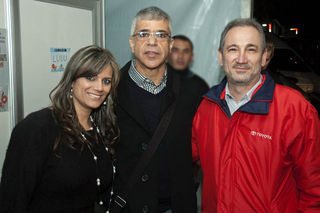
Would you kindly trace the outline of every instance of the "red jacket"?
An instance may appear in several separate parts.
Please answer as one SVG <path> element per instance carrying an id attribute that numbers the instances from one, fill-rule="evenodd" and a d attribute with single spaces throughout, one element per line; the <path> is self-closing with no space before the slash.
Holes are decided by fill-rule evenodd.
<path id="1" fill-rule="evenodd" d="M 319 122 L 317 112 L 313 106 L 297 91 L 288 87 L 274 84 L 269 76 L 264 76 L 262 86 L 257 88 L 250 102 L 241 107 L 231 117 L 226 103 L 224 99 L 226 80 L 211 89 L 203 99 L 194 118 L 192 134 L 193 160 L 200 160 L 203 174 L 202 191 L 202 204 L 201 208 L 203 213 L 226 212 L 248 213 L 253 212 L 266 213 L 320 212 L 320 138 Z"/>

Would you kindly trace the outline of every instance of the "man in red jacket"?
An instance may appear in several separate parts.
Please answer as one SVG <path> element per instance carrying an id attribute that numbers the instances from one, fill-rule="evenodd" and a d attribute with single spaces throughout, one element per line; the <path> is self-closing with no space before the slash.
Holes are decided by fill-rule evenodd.
<path id="1" fill-rule="evenodd" d="M 202 204 L 201 210 L 206 213 L 243 212 L 277 212 L 282 213 L 305 212 L 320 212 L 320 145 L 319 136 L 320 132 L 317 111 L 299 92 L 289 87 L 277 84 L 272 80 L 268 74 L 261 74 L 261 68 L 266 62 L 265 39 L 261 25 L 252 19 L 237 19 L 230 22 L 225 28 L 221 35 L 220 45 L 218 55 L 218 61 L 225 71 L 226 77 L 220 84 L 211 88 L 202 101 L 194 118 L 192 137 L 193 159 L 200 162 L 203 173 Z"/>

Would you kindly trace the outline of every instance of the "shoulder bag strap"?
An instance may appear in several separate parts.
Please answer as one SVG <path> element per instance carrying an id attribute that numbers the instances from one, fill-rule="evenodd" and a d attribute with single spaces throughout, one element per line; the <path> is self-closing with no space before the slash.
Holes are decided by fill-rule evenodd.
<path id="1" fill-rule="evenodd" d="M 128 196 L 132 188 L 148 164 L 159 145 L 168 127 L 174 112 L 176 105 L 176 99 L 169 107 L 169 109 L 165 112 L 160 121 L 150 141 L 147 149 L 141 157 L 138 163 L 130 177 L 129 181 L 127 182 L 126 186 L 123 191 L 116 194 L 113 199 L 113 204 L 110 208 L 110 213 L 114 213 L 121 212 L 121 209 L 126 205 Z M 177 78 L 175 80 L 173 83 L 173 89 L 177 99 L 180 86 L 180 78 L 177 76 L 172 76 Z"/>

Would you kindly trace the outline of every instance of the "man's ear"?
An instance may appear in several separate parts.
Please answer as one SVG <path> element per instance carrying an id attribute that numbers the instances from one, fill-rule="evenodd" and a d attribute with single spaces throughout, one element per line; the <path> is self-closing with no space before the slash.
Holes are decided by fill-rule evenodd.
<path id="1" fill-rule="evenodd" d="M 134 39 L 131 37 L 129 39 L 129 43 L 131 51 L 131 53 L 134 53 L 135 43 Z"/>
<path id="2" fill-rule="evenodd" d="M 268 62 L 267 60 L 267 56 L 268 52 L 266 48 L 265 49 L 264 51 L 263 51 L 261 63 L 261 67 L 263 67 L 268 66 L 266 65 L 270 62 L 271 58 Z"/>
<path id="3" fill-rule="evenodd" d="M 171 54 L 171 50 L 173 46 L 174 39 L 171 38 L 169 45 L 169 51 Z"/>
<path id="4" fill-rule="evenodd" d="M 219 49 L 218 52 L 218 62 L 220 66 L 223 66 L 223 58 L 222 53 Z"/>

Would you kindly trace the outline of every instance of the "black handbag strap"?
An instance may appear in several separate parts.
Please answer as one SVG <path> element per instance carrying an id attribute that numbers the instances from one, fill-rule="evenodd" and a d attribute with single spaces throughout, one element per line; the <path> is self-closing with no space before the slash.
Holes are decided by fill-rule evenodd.
<path id="1" fill-rule="evenodd" d="M 153 155 L 157 149 L 168 127 L 174 112 L 176 105 L 176 99 L 169 107 L 167 111 L 163 115 L 150 141 L 147 149 L 141 157 L 137 165 L 131 175 L 123 191 L 116 194 L 113 199 L 114 202 L 110 209 L 110 213 L 114 213 L 121 212 L 121 209 L 126 205 L 128 196 L 134 185 L 138 179 L 141 175 L 143 171 L 149 163 Z M 173 85 L 173 90 L 177 98 L 180 86 L 180 79 L 177 75 Z"/>

